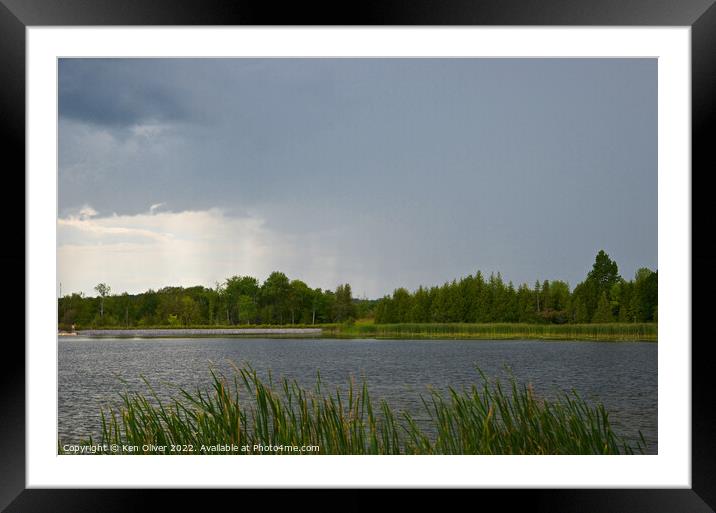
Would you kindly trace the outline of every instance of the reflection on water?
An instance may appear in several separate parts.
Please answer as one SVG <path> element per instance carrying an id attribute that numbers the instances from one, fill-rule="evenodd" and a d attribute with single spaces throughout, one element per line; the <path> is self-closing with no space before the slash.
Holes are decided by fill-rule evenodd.
<path id="1" fill-rule="evenodd" d="M 211 364 L 226 374 L 232 373 L 230 362 L 238 364 L 248 363 L 264 378 L 270 369 L 273 378 L 286 377 L 313 388 L 319 370 L 324 391 L 346 386 L 352 376 L 358 381 L 365 376 L 373 399 L 385 398 L 394 409 L 410 411 L 418 420 L 425 419 L 420 394 L 425 394 L 429 385 L 439 389 L 468 387 L 481 381 L 476 366 L 491 377 L 504 376 L 507 366 L 520 383 L 531 383 L 538 395 L 552 398 L 557 392 L 575 390 L 586 399 L 602 401 L 610 413 L 610 420 L 617 433 L 632 441 L 637 440 L 640 429 L 647 441 L 649 453 L 657 453 L 657 343 L 516 341 L 273 339 L 206 338 L 168 339 L 99 339 L 59 338 L 58 432 L 63 443 L 99 435 L 99 411 L 102 406 L 118 404 L 120 390 L 147 391 L 141 376 L 145 376 L 163 400 L 176 395 L 176 387 L 209 389 Z"/>

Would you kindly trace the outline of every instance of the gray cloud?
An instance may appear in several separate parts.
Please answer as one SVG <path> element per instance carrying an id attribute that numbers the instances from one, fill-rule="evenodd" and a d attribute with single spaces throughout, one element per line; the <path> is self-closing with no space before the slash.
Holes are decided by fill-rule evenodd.
<path id="1" fill-rule="evenodd" d="M 61 216 L 89 204 L 102 216 L 140 214 L 163 202 L 162 212 L 220 209 L 229 215 L 261 217 L 272 234 L 311 241 L 311 253 L 336 255 L 335 274 L 371 296 L 390 292 L 395 286 L 439 283 L 481 269 L 498 271 L 516 282 L 561 278 L 575 284 L 584 277 L 598 249 L 605 248 L 629 277 L 639 266 L 657 267 L 657 149 L 656 60 L 648 59 L 271 59 L 65 60 L 60 61 L 60 145 L 59 196 Z"/>
<path id="2" fill-rule="evenodd" d="M 59 89 L 58 106 L 60 117 L 98 125 L 105 125 L 113 127 L 125 127 L 137 124 L 184 120 L 189 118 L 190 114 L 180 92 L 168 86 L 167 80 L 172 77 L 165 74 L 166 68 L 162 61 L 154 62 L 143 59 L 132 60 L 122 59 L 60 59 L 58 68 L 59 74 Z"/>

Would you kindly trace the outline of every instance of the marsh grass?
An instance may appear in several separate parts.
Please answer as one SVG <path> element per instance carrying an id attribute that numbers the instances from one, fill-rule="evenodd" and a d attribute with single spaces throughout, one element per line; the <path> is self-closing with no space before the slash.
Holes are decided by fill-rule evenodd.
<path id="1" fill-rule="evenodd" d="M 514 339 L 579 340 L 610 341 L 658 341 L 658 323 L 552 324 L 500 323 L 418 323 L 376 324 L 370 319 L 360 319 L 356 321 L 338 324 L 236 325 L 193 325 L 180 327 L 188 329 L 233 329 L 237 330 L 249 328 L 255 329 L 318 328 L 323 330 L 323 336 L 353 338 L 363 337 L 378 338 L 434 338 L 507 340 Z M 172 327 L 163 325 L 138 327 L 112 326 L 93 328 L 97 330 L 112 329 L 148 330 L 159 329 L 168 329 Z M 79 330 L 86 327 L 75 327 Z"/>
<path id="2" fill-rule="evenodd" d="M 319 373 L 313 390 L 285 378 L 274 384 L 269 373 L 268 381 L 263 381 L 251 367 L 235 367 L 231 379 L 211 369 L 211 390 L 190 392 L 180 388 L 178 396 L 164 403 L 145 378 L 148 393 L 122 392 L 120 407 L 101 410 L 101 446 L 191 446 L 194 454 L 227 454 L 210 447 L 222 444 L 248 448 L 230 452 L 236 454 L 253 454 L 256 445 L 297 446 L 318 445 L 320 454 L 625 454 L 643 453 L 646 445 L 643 438 L 634 448 L 618 437 L 611 428 L 607 411 L 601 404 L 591 406 L 574 392 L 564 395 L 553 401 L 538 398 L 530 386 L 520 386 L 512 376 L 505 386 L 498 380 L 491 381 L 478 369 L 482 383 L 460 391 L 450 387 L 445 394 L 433 389 L 421 398 L 427 420 L 418 421 L 406 412 L 395 413 L 383 399 L 376 403 L 371 399 L 365 379 L 358 387 L 351 379 L 345 392 L 324 393 Z M 162 454 L 154 449 L 138 450 L 144 454 Z M 98 445 L 91 437 L 83 444 Z"/>
<path id="3" fill-rule="evenodd" d="M 340 326 L 334 329 L 337 335 L 374 337 L 379 338 L 452 338 L 505 340 L 514 339 L 586 340 L 605 341 L 657 341 L 658 327 L 657 323 L 616 323 L 594 324 L 538 324 L 504 323 L 473 324 L 467 323 L 417 323 L 383 324 L 357 323 L 350 326 Z M 329 327 L 326 331 L 331 331 Z"/>

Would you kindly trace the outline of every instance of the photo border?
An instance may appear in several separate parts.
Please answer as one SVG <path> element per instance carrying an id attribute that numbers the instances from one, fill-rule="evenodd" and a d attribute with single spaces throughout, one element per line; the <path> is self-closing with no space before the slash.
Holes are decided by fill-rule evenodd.
<path id="1" fill-rule="evenodd" d="M 706 195 L 708 188 L 703 186 L 706 173 L 714 168 L 707 128 L 713 127 L 716 84 L 716 8 L 709 2 L 685 1 L 655 8 L 645 0 L 629 3 L 628 9 L 615 2 L 579 1 L 566 5 L 553 0 L 545 0 L 528 8 L 526 2 L 504 1 L 482 2 L 477 8 L 472 2 L 446 2 L 437 9 L 426 2 L 413 2 L 410 9 L 382 1 L 379 8 L 368 3 L 349 20 L 336 13 L 295 7 L 291 10 L 268 12 L 246 2 L 213 2 L 153 2 L 122 4 L 103 1 L 86 3 L 81 0 L 69 0 L 64 2 L 0 0 L 0 55 L 0 72 L 3 76 L 0 98 L 2 139 L 13 164 L 6 172 L 25 165 L 25 27 L 41 25 L 453 25 L 644 25 L 692 26 L 692 230 L 705 227 L 711 216 L 705 201 L 696 201 L 699 194 Z M 716 445 L 712 437 L 716 427 L 709 375 L 711 365 L 704 345 L 692 344 L 692 490 L 530 490 L 476 491 L 494 496 L 509 507 L 515 500 L 529 502 L 531 509 L 595 511 L 616 510 L 643 511 L 709 511 L 716 501 Z M 0 443 L 0 508 L 13 501 L 8 511 L 76 511 L 84 505 L 105 503 L 125 511 L 132 504 L 143 505 L 150 491 L 47 490 L 25 489 L 25 353 L 15 348 L 7 357 L 2 379 L 3 410 Z M 692 236 L 692 268 L 701 281 L 692 288 L 694 296 L 708 288 L 715 280 L 705 269 L 716 260 L 715 242 L 705 238 L 698 241 Z M 11 270 L 25 264 L 25 244 L 2 253 L 2 258 L 13 279 L 19 280 L 19 274 Z M 8 241 L 25 240 L 24 226 L 8 217 L 6 232 Z M 182 490 L 162 490 L 150 493 L 186 501 L 186 492 Z M 708 303 L 693 301 L 695 318 L 706 319 Z M 25 189 L 23 172 L 18 187 Z M 693 323 L 693 333 L 698 333 L 699 323 Z M 21 202 L 25 195 L 13 194 Z"/>
<path id="2" fill-rule="evenodd" d="M 26 436 L 33 442 L 27 446 L 26 488 L 64 487 L 133 488 L 322 486 L 327 487 L 432 487 L 689 488 L 691 484 L 690 300 L 690 234 L 690 132 L 690 27 L 578 27 L 461 27 L 455 30 L 438 27 L 360 27 L 350 30 L 314 27 L 224 27 L 218 30 L 204 27 L 107 27 L 31 27 L 27 29 L 27 167 L 29 298 L 33 307 L 27 313 L 26 358 Z M 659 325 L 658 372 L 658 454 L 633 457 L 580 455 L 532 457 L 528 455 L 369 456 L 330 456 L 331 464 L 316 458 L 274 460 L 259 458 L 237 460 L 199 455 L 172 461 L 154 455 L 138 461 L 134 458 L 85 458 L 55 457 L 58 415 L 57 390 L 56 291 L 47 285 L 57 280 L 52 258 L 56 253 L 57 190 L 50 186 L 52 169 L 57 169 L 57 58 L 175 58 L 208 57 L 219 58 L 390 58 L 527 59 L 533 61 L 571 59 L 658 59 L 658 151 L 659 269 L 662 273 L 661 310 L 666 312 Z"/>

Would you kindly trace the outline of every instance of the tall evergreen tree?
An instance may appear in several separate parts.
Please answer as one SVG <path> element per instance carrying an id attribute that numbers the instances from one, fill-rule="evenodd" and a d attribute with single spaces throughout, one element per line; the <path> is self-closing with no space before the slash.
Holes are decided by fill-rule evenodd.
<path id="1" fill-rule="evenodd" d="M 603 291 L 600 297 L 598 302 L 597 309 L 591 322 L 598 323 L 606 323 L 613 322 L 613 317 L 610 304 L 605 291 Z"/>
<path id="2" fill-rule="evenodd" d="M 620 279 L 616 262 L 610 259 L 609 255 L 604 250 L 600 250 L 596 256 L 592 269 L 588 275 L 587 280 L 591 281 L 596 284 L 598 297 L 603 292 L 609 292 L 612 286 L 616 284 Z"/>
<path id="3" fill-rule="evenodd" d="M 351 286 L 346 283 L 337 287 L 335 295 L 335 304 L 334 308 L 335 314 L 335 320 L 339 322 L 343 322 L 351 319 L 355 319 L 355 307 L 353 304 Z"/>

